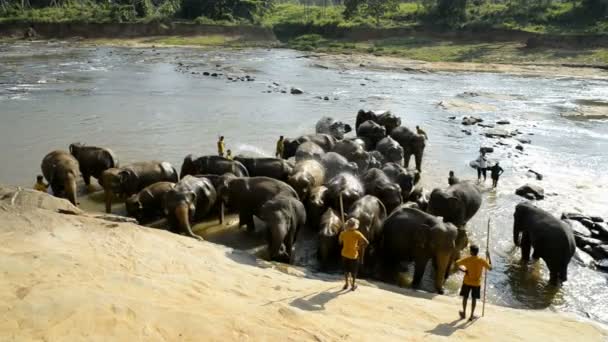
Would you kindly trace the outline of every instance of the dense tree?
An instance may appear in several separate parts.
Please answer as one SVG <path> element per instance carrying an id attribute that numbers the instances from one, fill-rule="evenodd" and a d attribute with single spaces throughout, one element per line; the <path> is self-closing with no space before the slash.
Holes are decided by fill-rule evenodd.
<path id="1" fill-rule="evenodd" d="M 188 19 L 193 19 L 202 16 L 215 20 L 223 20 L 244 19 L 249 21 L 253 21 L 255 17 L 262 14 L 272 6 L 272 0 L 182 0 L 181 6 L 182 16 Z"/>
<path id="2" fill-rule="evenodd" d="M 344 4 L 345 4 L 344 16 L 347 18 L 352 18 L 355 14 L 360 13 L 367 16 L 371 16 L 375 21 L 377 26 L 381 25 L 380 24 L 380 19 L 387 13 L 394 11 L 398 8 L 399 2 L 398 0 L 346 0 Z"/>

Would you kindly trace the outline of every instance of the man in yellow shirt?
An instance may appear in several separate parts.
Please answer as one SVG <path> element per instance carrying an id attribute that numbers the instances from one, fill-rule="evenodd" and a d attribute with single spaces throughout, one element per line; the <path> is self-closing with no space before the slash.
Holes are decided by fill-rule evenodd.
<path id="1" fill-rule="evenodd" d="M 492 270 L 489 252 L 486 252 L 486 256 L 487 260 L 478 256 L 479 251 L 479 247 L 471 244 L 470 249 L 471 256 L 456 261 L 456 265 L 460 267 L 465 273 L 460 293 L 463 298 L 463 310 L 459 312 L 461 318 L 464 319 L 466 315 L 466 309 L 469 293 L 472 293 L 472 306 L 469 321 L 471 321 L 475 318 L 474 313 L 476 305 L 476 300 L 480 298 L 480 293 L 482 273 L 484 268 Z"/>
<path id="2" fill-rule="evenodd" d="M 285 137 L 281 136 L 280 137 L 276 144 L 276 149 L 275 154 L 276 158 L 280 158 L 281 159 L 283 158 L 284 148 L 284 138 Z"/>
<path id="3" fill-rule="evenodd" d="M 42 175 L 38 175 L 37 178 L 37 180 L 33 188 L 33 189 L 39 191 L 47 193 L 48 185 L 44 183 Z"/>
<path id="4" fill-rule="evenodd" d="M 345 274 L 345 283 L 343 290 L 347 289 L 349 285 L 349 276 L 352 277 L 351 291 L 353 291 L 357 288 L 356 281 L 359 263 L 359 254 L 361 250 L 362 254 L 369 243 L 365 236 L 358 230 L 359 222 L 356 218 L 351 218 L 344 224 L 344 229 L 339 236 L 339 242 L 343 245 L 341 254 L 342 256 Z"/>
<path id="5" fill-rule="evenodd" d="M 218 155 L 222 157 L 224 156 L 225 148 L 224 136 L 221 136 L 218 141 L 217 143 Z"/>
<path id="6" fill-rule="evenodd" d="M 416 126 L 416 128 L 417 134 L 418 134 L 424 137 L 426 141 L 427 139 L 428 141 L 428 137 L 426 133 L 423 129 L 418 126 Z"/>

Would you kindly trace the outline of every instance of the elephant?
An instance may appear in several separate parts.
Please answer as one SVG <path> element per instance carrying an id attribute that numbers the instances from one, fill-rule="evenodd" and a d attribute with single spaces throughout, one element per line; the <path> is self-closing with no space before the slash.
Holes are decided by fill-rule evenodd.
<path id="1" fill-rule="evenodd" d="M 457 260 L 460 250 L 465 247 L 468 240 L 466 230 L 460 229 L 448 222 L 443 222 L 436 217 L 420 210 L 401 206 L 384 221 L 382 242 L 383 262 L 385 269 L 393 276 L 400 263 L 404 261 L 415 261 L 415 269 L 412 287 L 418 288 L 428 262 L 432 258 L 435 272 L 435 278 L 434 283 L 437 293 L 444 294 L 443 285 L 448 276 L 453 264 Z"/>
<path id="2" fill-rule="evenodd" d="M 359 220 L 359 230 L 366 238 L 370 243 L 363 257 L 363 265 L 375 265 L 376 263 L 375 259 L 377 255 L 378 240 L 380 241 L 382 233 L 383 223 L 387 216 L 387 211 L 381 200 L 374 196 L 370 195 L 365 195 L 353 203 L 350 207 L 346 216 L 349 218 L 354 218 Z M 365 269 L 369 269 L 369 267 L 364 267 Z"/>
<path id="3" fill-rule="evenodd" d="M 306 211 L 303 204 L 295 197 L 279 195 L 268 201 L 260 208 L 259 218 L 266 223 L 267 229 L 266 236 L 268 244 L 270 259 L 275 261 L 291 263 L 293 254 L 293 248 L 298 231 L 306 224 Z"/>
<path id="4" fill-rule="evenodd" d="M 374 149 L 374 144 L 368 138 L 364 137 L 352 137 L 354 138 L 349 138 L 344 140 L 355 142 L 354 143 L 358 145 L 365 151 L 369 151 Z"/>
<path id="5" fill-rule="evenodd" d="M 326 185 L 328 189 L 326 193 L 326 201 L 329 207 L 338 210 L 341 208 L 340 201 L 340 195 L 342 195 L 342 208 L 345 212 L 357 200 L 365 195 L 364 187 L 357 177 L 348 173 L 340 173 L 332 179 L 327 182 Z"/>
<path id="6" fill-rule="evenodd" d="M 253 158 L 238 156 L 233 159 L 243 165 L 244 165 L 248 172 L 249 176 L 254 177 L 258 177 L 262 176 L 277 179 L 283 181 L 287 181 L 288 177 L 292 174 L 294 168 L 292 164 L 286 160 L 275 158 Z"/>
<path id="7" fill-rule="evenodd" d="M 304 160 L 313 159 L 319 159 L 326 153 L 320 146 L 313 142 L 309 141 L 301 144 L 296 150 L 295 157 L 296 163 Z"/>
<path id="8" fill-rule="evenodd" d="M 358 166 L 356 163 L 348 161 L 345 157 L 335 152 L 329 152 L 322 156 L 321 155 L 320 163 L 324 166 L 326 174 L 325 175 L 325 179 L 328 180 L 333 178 L 339 174 L 342 173 L 358 174 Z"/>
<path id="9" fill-rule="evenodd" d="M 427 210 L 430 214 L 443 217 L 444 221 L 452 223 L 459 227 L 464 227 L 469 220 L 474 216 L 481 206 L 482 200 L 481 194 L 477 186 L 469 182 L 461 182 L 451 186 L 444 190 L 437 188 L 431 192 Z"/>
<path id="10" fill-rule="evenodd" d="M 426 141 L 425 137 L 414 132 L 405 127 L 401 126 L 392 130 L 390 137 L 399 143 L 403 149 L 404 155 L 404 165 L 407 169 L 412 155 L 414 156 L 417 170 L 421 173 L 422 162 Z"/>
<path id="11" fill-rule="evenodd" d="M 357 129 L 357 136 L 359 137 L 366 138 L 371 144 L 371 149 L 375 148 L 376 144 L 381 140 L 386 137 L 386 129 L 382 126 L 371 120 L 368 120 L 361 124 Z"/>
<path id="12" fill-rule="evenodd" d="M 166 194 L 164 198 L 164 209 L 168 219 L 171 230 L 177 233 L 183 233 L 188 236 L 196 239 L 203 240 L 198 235 L 194 234 L 191 228 L 191 223 L 199 221 L 207 215 L 215 204 L 217 197 L 217 192 L 210 180 L 187 175 L 183 178 L 171 189 Z"/>
<path id="13" fill-rule="evenodd" d="M 404 201 L 408 200 L 411 192 L 420 179 L 418 171 L 410 171 L 401 166 L 400 164 L 396 163 L 389 162 L 389 163 L 384 164 L 381 170 L 384 172 L 391 182 L 398 184 L 400 186 L 401 190 L 402 197 Z"/>
<path id="14" fill-rule="evenodd" d="M 365 122 L 370 120 L 382 126 L 386 129 L 386 134 L 390 134 L 393 130 L 401 125 L 401 119 L 392 114 L 390 111 L 378 112 L 359 110 L 357 115 L 355 129 L 358 130 L 361 125 Z"/>
<path id="15" fill-rule="evenodd" d="M 184 158 L 180 173 L 180 178 L 187 175 L 206 174 L 211 174 L 222 175 L 227 173 L 231 173 L 238 177 L 248 177 L 249 173 L 246 167 L 242 163 L 219 156 L 204 156 L 194 159 L 191 154 Z"/>
<path id="16" fill-rule="evenodd" d="M 403 165 L 404 161 L 404 152 L 402 146 L 389 136 L 382 139 L 376 145 L 376 150 L 381 153 L 383 157 L 385 162 L 390 162 L 395 163 L 399 165 Z"/>
<path id="17" fill-rule="evenodd" d="M 49 184 L 53 193 L 57 197 L 67 198 L 73 205 L 78 206 L 77 193 L 78 191 L 76 182 L 80 175 L 78 160 L 67 151 L 56 150 L 47 154 L 43 159 L 41 165 L 41 170 L 45 178 Z"/>
<path id="18" fill-rule="evenodd" d="M 291 186 L 281 181 L 272 178 L 264 177 L 224 177 L 217 189 L 218 195 L 223 203 L 234 209 L 239 211 L 239 226 L 246 225 L 249 231 L 254 231 L 255 227 L 253 217 L 255 215 L 259 217 L 259 210 L 266 202 L 280 195 L 291 197 L 299 200 L 299 196 Z"/>
<path id="19" fill-rule="evenodd" d="M 415 187 L 411 192 L 408 199 L 407 199 L 406 203 L 415 203 L 418 207 L 421 210 L 426 212 L 428 209 L 429 202 L 429 198 L 430 194 L 429 195 L 428 191 L 421 187 Z"/>
<path id="20" fill-rule="evenodd" d="M 112 200 L 115 194 L 127 197 L 140 191 L 147 186 L 161 181 L 178 182 L 178 175 L 174 167 L 169 162 L 151 161 L 145 162 L 138 162 L 118 168 L 113 168 L 106 170 L 102 173 L 102 182 L 105 194 L 105 204 L 107 213 L 111 213 L 111 208 Z"/>
<path id="21" fill-rule="evenodd" d="M 322 185 L 314 188 L 311 190 L 307 200 L 306 199 L 305 205 L 307 213 L 307 223 L 308 227 L 314 230 L 319 229 L 322 215 L 328 207 L 326 200 L 327 187 Z"/>
<path id="22" fill-rule="evenodd" d="M 367 171 L 361 178 L 362 183 L 363 183 L 366 195 L 372 195 L 379 199 L 385 207 L 387 212 L 390 213 L 403 202 L 402 191 L 399 185 L 392 182 L 386 174 L 382 170 L 374 168 Z"/>
<path id="23" fill-rule="evenodd" d="M 175 183 L 171 182 L 161 181 L 152 184 L 126 199 L 125 204 L 127 215 L 136 219 L 141 223 L 155 219 L 162 216 L 164 212 L 163 204 L 166 193 L 174 187 Z"/>
<path id="24" fill-rule="evenodd" d="M 537 259 L 542 258 L 545 262 L 550 272 L 550 284 L 556 285 L 567 280 L 568 265 L 576 250 L 576 246 L 573 232 L 571 227 L 566 223 L 547 212 L 535 206 L 529 202 L 522 202 L 516 206 L 514 216 L 513 235 L 515 246 L 521 247 L 522 261 L 529 261 L 531 249 L 533 249 L 532 259 Z"/>
<path id="25" fill-rule="evenodd" d="M 353 162 L 357 164 L 359 174 L 362 173 L 369 168 L 370 162 L 370 157 L 369 153 L 364 150 L 360 145 L 351 140 L 343 140 L 336 143 L 332 151 L 341 155 L 346 158 L 349 162 Z"/>
<path id="26" fill-rule="evenodd" d="M 344 136 L 348 133 L 352 131 L 351 126 L 340 121 L 337 121 L 330 117 L 323 117 L 317 122 L 316 127 L 316 134 L 327 134 L 333 137 L 338 140 L 344 139 Z"/>
<path id="27" fill-rule="evenodd" d="M 312 134 L 308 135 L 301 136 L 295 139 L 284 139 L 284 153 L 283 157 L 287 159 L 295 156 L 297 150 L 300 145 L 306 142 L 312 142 L 316 144 L 322 148 L 326 153 L 332 150 L 336 140 L 333 136 L 326 134 Z"/>
<path id="28" fill-rule="evenodd" d="M 90 177 L 92 176 L 99 181 L 101 186 L 101 176 L 104 171 L 111 168 L 115 168 L 119 167 L 118 159 L 112 150 L 106 148 L 91 146 L 87 146 L 80 143 L 74 143 L 69 146 L 70 153 L 78 160 L 81 173 L 86 186 L 90 186 Z"/>
<path id="29" fill-rule="evenodd" d="M 325 171 L 322 165 L 317 160 L 305 160 L 297 163 L 292 173 L 288 178 L 287 183 L 295 189 L 302 201 L 306 201 L 313 188 L 323 185 L 325 178 Z"/>
<path id="30" fill-rule="evenodd" d="M 320 227 L 318 235 L 319 239 L 318 256 L 321 269 L 324 270 L 328 268 L 335 261 L 339 260 L 340 253 L 339 255 L 340 248 L 338 239 L 339 235 L 342 230 L 343 223 L 338 212 L 331 208 L 328 208 L 322 215 L 320 221 Z"/>

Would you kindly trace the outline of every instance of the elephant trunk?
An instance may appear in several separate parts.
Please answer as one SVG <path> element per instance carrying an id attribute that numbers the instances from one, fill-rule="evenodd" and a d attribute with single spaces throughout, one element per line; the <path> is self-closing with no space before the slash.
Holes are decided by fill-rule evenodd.
<path id="1" fill-rule="evenodd" d="M 67 178 L 65 182 L 64 187 L 67 199 L 74 205 L 76 206 L 78 205 L 77 200 L 77 194 L 76 177 L 72 174 L 70 174 Z"/>
<path id="2" fill-rule="evenodd" d="M 190 221 L 191 213 L 190 206 L 186 202 L 182 202 L 177 205 L 174 210 L 174 213 L 177 224 L 179 230 L 184 233 L 188 236 L 198 239 L 203 239 L 196 235 L 195 235 L 191 229 Z"/>
<path id="3" fill-rule="evenodd" d="M 106 188 L 104 192 L 105 196 L 105 205 L 106 213 L 111 213 L 112 199 L 114 195 L 113 191 L 111 190 L 112 189 Z"/>
<path id="4" fill-rule="evenodd" d="M 514 225 L 513 233 L 513 237 L 515 246 L 520 247 L 521 243 L 521 233 L 519 229 L 515 226 Z"/>

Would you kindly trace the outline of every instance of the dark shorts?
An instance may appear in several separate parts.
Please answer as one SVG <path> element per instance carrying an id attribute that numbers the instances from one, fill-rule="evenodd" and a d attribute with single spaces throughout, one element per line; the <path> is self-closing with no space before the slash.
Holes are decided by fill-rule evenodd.
<path id="1" fill-rule="evenodd" d="M 476 299 L 480 299 L 480 286 L 471 286 L 464 284 L 461 286 L 460 296 L 465 297 L 469 297 L 469 294 L 472 293 L 472 297 Z"/>
<path id="2" fill-rule="evenodd" d="M 342 257 L 344 271 L 347 273 L 352 273 L 353 275 L 357 275 L 359 263 L 358 259 L 352 259 L 344 257 Z"/>

